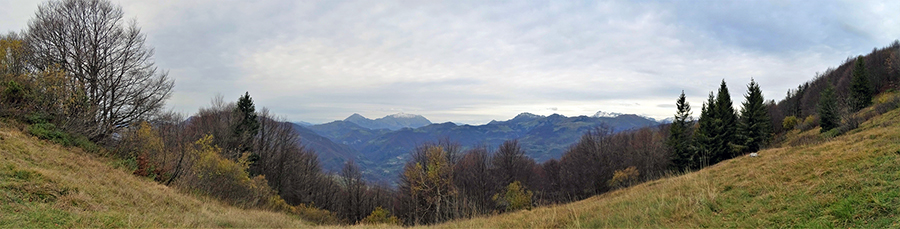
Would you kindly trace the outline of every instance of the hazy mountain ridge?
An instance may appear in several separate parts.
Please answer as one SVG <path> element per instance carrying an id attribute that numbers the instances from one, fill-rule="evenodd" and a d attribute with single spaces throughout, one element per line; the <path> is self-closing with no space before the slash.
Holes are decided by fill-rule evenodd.
<path id="1" fill-rule="evenodd" d="M 428 119 L 420 115 L 402 113 L 394 114 L 373 120 L 365 117 L 357 113 L 353 114 L 342 121 L 354 123 L 362 127 L 374 130 L 381 129 L 398 130 L 404 128 L 416 128 L 432 124 Z"/>
<path id="2" fill-rule="evenodd" d="M 615 132 L 660 124 L 653 119 L 631 114 L 618 114 L 613 117 L 602 117 L 582 116 L 568 117 L 557 114 L 546 116 L 529 113 L 522 113 L 506 121 L 495 121 L 482 125 L 460 125 L 450 122 L 426 125 L 416 128 L 403 128 L 392 131 L 384 128 L 378 129 L 368 128 L 358 123 L 388 119 L 392 116 L 374 120 L 369 119 L 357 114 L 352 115 L 343 121 L 337 121 L 305 127 L 294 126 L 311 131 L 323 138 L 318 138 L 305 131 L 304 143 L 320 152 L 320 159 L 327 170 L 338 171 L 343 162 L 351 159 L 359 163 L 366 172 L 367 178 L 393 180 L 409 158 L 409 154 L 415 147 L 424 143 L 446 139 L 459 143 L 465 148 L 481 145 L 491 148 L 496 147 L 506 140 L 518 139 L 528 155 L 539 162 L 560 157 L 570 145 L 576 142 L 582 134 L 604 124 L 609 125 Z M 423 117 L 418 115 L 398 114 L 402 118 Z M 347 147 L 339 147 L 334 145 L 342 145 Z"/>

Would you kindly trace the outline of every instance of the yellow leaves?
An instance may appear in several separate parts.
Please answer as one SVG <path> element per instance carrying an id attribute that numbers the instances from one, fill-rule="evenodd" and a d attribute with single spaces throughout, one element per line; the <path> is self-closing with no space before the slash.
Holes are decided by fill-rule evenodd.
<path id="1" fill-rule="evenodd" d="M 391 216 L 389 211 L 386 210 L 379 206 L 374 210 L 370 214 L 360 222 L 363 224 L 367 224 L 372 225 L 378 224 L 399 225 L 400 223 L 399 219 L 395 216 Z"/>
<path id="2" fill-rule="evenodd" d="M 633 165 L 625 169 L 621 170 L 614 171 L 613 178 L 608 181 L 608 185 L 612 187 L 624 187 L 629 186 L 637 182 L 637 179 L 640 173 Z"/>
<path id="3" fill-rule="evenodd" d="M 522 184 L 518 181 L 514 181 L 508 185 L 502 193 L 495 194 L 491 199 L 495 201 L 501 206 L 506 206 L 506 211 L 514 211 L 522 209 L 526 209 L 531 210 L 532 206 L 532 202 L 533 193 L 525 189 Z"/>

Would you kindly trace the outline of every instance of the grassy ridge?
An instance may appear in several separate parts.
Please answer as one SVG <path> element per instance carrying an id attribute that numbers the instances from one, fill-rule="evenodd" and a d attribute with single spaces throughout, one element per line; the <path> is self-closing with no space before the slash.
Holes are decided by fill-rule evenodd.
<path id="1" fill-rule="evenodd" d="M 182 193 L 144 178 L 137 177 L 113 167 L 109 159 L 98 157 L 75 148 L 67 148 L 28 136 L 13 128 L 0 126 L 0 228 L 47 227 L 208 227 L 301 227 L 310 225 L 294 217 L 279 213 L 235 208 L 211 199 Z"/>
<path id="2" fill-rule="evenodd" d="M 741 157 L 726 161 L 700 171 L 658 180 L 594 197 L 578 202 L 501 215 L 456 221 L 436 226 L 455 228 L 587 227 L 854 227 L 895 228 L 900 227 L 900 146 L 900 108 L 862 124 L 859 128 L 839 137 L 767 150 L 759 152 L 760 157 Z M 812 135 L 821 138 L 818 128 L 803 133 L 795 132 L 795 136 Z"/>

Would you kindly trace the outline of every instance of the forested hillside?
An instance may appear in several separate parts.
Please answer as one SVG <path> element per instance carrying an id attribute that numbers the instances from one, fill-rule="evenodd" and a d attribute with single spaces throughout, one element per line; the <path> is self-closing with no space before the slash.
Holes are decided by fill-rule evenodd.
<path id="1" fill-rule="evenodd" d="M 758 152 L 759 157 L 741 156 L 695 172 L 671 175 L 661 179 L 614 191 L 572 203 L 537 208 L 531 210 L 455 221 L 436 225 L 437 228 L 551 228 L 574 227 L 601 228 L 692 228 L 761 227 L 840 228 L 851 227 L 894 228 L 900 226 L 900 213 L 896 206 L 900 205 L 900 155 L 900 109 L 895 109 L 861 124 L 860 128 L 838 137 L 822 136 L 819 128 L 789 131 L 785 143 Z"/>
<path id="2" fill-rule="evenodd" d="M 446 140 L 458 143 L 464 150 L 480 146 L 495 147 L 508 140 L 518 140 L 526 155 L 540 162 L 560 157 L 567 148 L 578 140 L 582 134 L 601 126 L 606 126 L 617 132 L 658 125 L 654 120 L 635 115 L 620 115 L 608 117 L 589 117 L 585 116 L 567 117 L 560 115 L 543 116 L 524 113 L 506 121 L 493 121 L 484 125 L 459 125 L 452 123 L 431 124 L 417 128 L 406 128 L 392 131 L 387 129 L 374 129 L 363 127 L 349 120 L 358 119 L 356 113 L 343 121 L 338 121 L 306 127 L 327 138 L 331 143 L 312 135 L 304 135 L 305 143 L 320 153 L 320 158 L 323 162 L 323 168 L 332 171 L 339 171 L 344 161 L 354 160 L 360 165 L 366 179 L 370 181 L 392 183 L 396 182 L 404 163 L 410 159 L 411 153 L 417 146 L 425 143 Z M 343 150 L 343 155 L 355 155 L 351 157 L 337 158 L 327 154 L 339 151 L 335 149 Z M 350 147 L 330 147 L 332 142 Z"/>

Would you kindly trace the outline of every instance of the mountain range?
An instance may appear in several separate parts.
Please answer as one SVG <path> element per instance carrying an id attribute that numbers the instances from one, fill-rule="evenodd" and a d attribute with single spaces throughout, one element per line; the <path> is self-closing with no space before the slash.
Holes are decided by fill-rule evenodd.
<path id="1" fill-rule="evenodd" d="M 461 125 L 449 122 L 443 123 L 432 123 L 423 116 L 410 114 L 395 114 L 376 119 L 368 119 L 356 113 L 345 119 L 317 125 L 293 125 L 303 144 L 317 152 L 324 169 L 335 172 L 339 171 L 346 161 L 352 160 L 359 164 L 366 179 L 371 181 L 391 183 L 396 179 L 405 164 L 410 158 L 410 152 L 419 145 L 444 139 L 459 143 L 463 148 L 483 145 L 493 149 L 506 140 L 517 139 L 527 155 L 540 162 L 559 157 L 586 132 L 605 124 L 610 126 L 615 132 L 662 124 L 654 119 L 637 115 L 599 112 L 593 116 L 584 116 L 568 117 L 557 114 L 547 116 L 524 113 L 505 121 L 492 121 L 483 125 Z"/>

